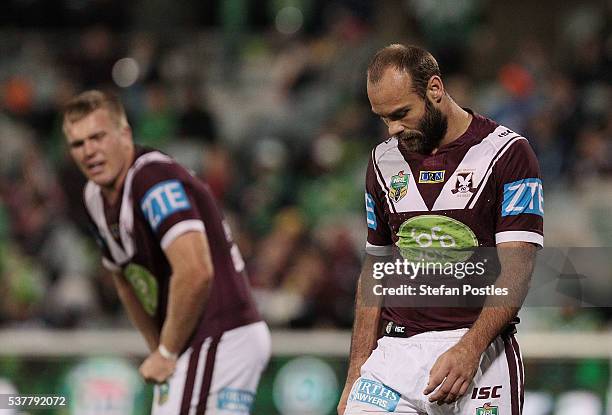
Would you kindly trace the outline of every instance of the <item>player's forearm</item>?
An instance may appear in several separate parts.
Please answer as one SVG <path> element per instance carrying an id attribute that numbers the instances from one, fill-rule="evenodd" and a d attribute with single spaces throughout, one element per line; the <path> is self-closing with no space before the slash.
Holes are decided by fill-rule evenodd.
<path id="1" fill-rule="evenodd" d="M 212 271 L 198 270 L 191 273 L 182 272 L 172 274 L 168 302 L 166 319 L 162 329 L 160 342 L 169 350 L 176 353 L 180 352 L 183 348 L 195 329 L 199 321 L 208 297 L 209 292 L 212 279 Z"/>
<path id="2" fill-rule="evenodd" d="M 490 297 L 486 300 L 485 304 L 478 318 L 468 332 L 462 338 L 461 342 L 481 353 L 487 348 L 490 343 L 507 325 L 517 314 L 527 294 L 535 260 L 535 247 L 525 244 L 509 244 L 507 248 L 498 249 L 498 254 L 502 268 L 500 275 L 494 286 L 508 289 L 508 295 L 502 299 Z"/>
<path id="3" fill-rule="evenodd" d="M 143 336 L 148 346 L 151 351 L 155 350 L 158 346 L 159 342 L 159 334 L 157 326 L 153 318 L 147 314 L 134 292 L 131 286 L 124 280 L 122 276 L 117 275 L 113 275 L 114 280 L 118 295 L 126 311 L 131 322 L 140 332 Z"/>
<path id="4" fill-rule="evenodd" d="M 380 318 L 380 308 L 376 307 L 362 307 L 355 310 L 355 321 L 352 334 L 348 373 L 347 374 L 347 382 L 353 382 L 359 375 L 360 368 L 368 358 L 375 346 L 378 337 L 377 334 L 378 323 Z"/>
<path id="5" fill-rule="evenodd" d="M 466 345 L 472 350 L 480 354 L 484 352 L 493 339 L 503 330 L 516 314 L 520 308 L 516 307 L 484 307 L 478 318 L 471 328 L 461 339 L 461 343 Z"/>

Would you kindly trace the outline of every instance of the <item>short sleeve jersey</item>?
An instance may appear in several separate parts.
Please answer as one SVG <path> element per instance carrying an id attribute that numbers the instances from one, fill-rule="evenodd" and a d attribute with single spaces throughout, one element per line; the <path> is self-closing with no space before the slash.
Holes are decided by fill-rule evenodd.
<path id="1" fill-rule="evenodd" d="M 393 137 L 378 145 L 372 152 L 367 171 L 365 200 L 368 232 L 366 252 L 375 256 L 390 255 L 392 246 L 423 248 L 447 247 L 452 248 L 493 247 L 502 242 L 521 241 L 543 246 L 543 191 L 537 159 L 527 140 L 513 131 L 477 114 L 472 114 L 473 118 L 466 132 L 448 145 L 441 146 L 434 155 L 424 155 L 399 149 L 397 139 Z M 382 318 L 404 325 L 411 334 L 435 330 L 446 330 L 469 327 L 479 315 L 481 309 L 469 308 L 389 308 L 382 309 Z"/>
<path id="2" fill-rule="evenodd" d="M 127 173 L 119 203 L 113 206 L 108 205 L 102 196 L 100 187 L 91 181 L 86 184 L 84 195 L 86 207 L 93 224 L 96 238 L 102 250 L 104 266 L 113 271 L 120 271 L 132 286 L 145 311 L 155 319 L 160 330 L 165 320 L 172 269 L 164 251 L 178 237 L 189 231 L 204 232 L 208 240 L 214 271 L 213 283 L 207 299 L 205 308 L 191 339 L 192 343 L 213 335 L 260 320 L 251 296 L 242 258 L 237 245 L 233 242 L 230 230 L 207 185 L 198 179 L 168 156 L 160 152 L 137 147 L 136 159 Z"/>

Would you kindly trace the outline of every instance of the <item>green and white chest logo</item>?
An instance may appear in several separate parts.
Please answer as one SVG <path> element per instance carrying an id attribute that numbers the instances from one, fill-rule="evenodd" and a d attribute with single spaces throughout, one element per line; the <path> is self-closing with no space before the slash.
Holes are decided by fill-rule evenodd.
<path id="1" fill-rule="evenodd" d="M 156 312 L 158 304 L 158 284 L 156 279 L 146 268 L 134 263 L 130 263 L 124 270 L 124 274 L 126 278 L 132 286 L 137 297 L 141 303 L 144 309 L 150 316 L 154 316 Z"/>
<path id="2" fill-rule="evenodd" d="M 398 172 L 398 174 L 391 177 L 390 186 L 389 197 L 396 203 L 407 195 L 409 179 L 410 174 L 405 174 L 403 170 Z"/>
<path id="3" fill-rule="evenodd" d="M 478 246 L 478 241 L 473 231 L 466 225 L 455 219 L 440 215 L 421 215 L 410 219 L 404 222 L 400 227 L 397 233 L 399 238 L 396 244 L 399 248 L 414 248 L 418 249 L 423 248 L 443 248 L 460 249 Z"/>

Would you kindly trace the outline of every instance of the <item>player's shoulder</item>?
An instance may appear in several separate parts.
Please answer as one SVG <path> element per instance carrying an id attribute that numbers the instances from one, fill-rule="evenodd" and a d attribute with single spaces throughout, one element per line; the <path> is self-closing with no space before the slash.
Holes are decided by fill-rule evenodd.
<path id="1" fill-rule="evenodd" d="M 514 131 L 507 127 L 501 125 L 489 136 L 489 141 L 494 148 L 495 155 L 494 160 L 494 169 L 500 177 L 505 177 L 506 175 L 513 176 L 517 174 L 528 172 L 539 175 L 539 164 L 534 150 L 526 137 Z"/>
<path id="2" fill-rule="evenodd" d="M 138 155 L 130 169 L 126 180 L 134 191 L 138 191 L 143 188 L 146 189 L 160 182 L 170 180 L 177 180 L 184 181 L 186 177 L 190 176 L 186 169 L 168 155 L 156 150 L 153 150 L 148 152 Z"/>
<path id="3" fill-rule="evenodd" d="M 142 176 L 160 171 L 162 172 L 175 169 L 180 165 L 170 156 L 158 150 L 149 150 L 138 153 L 130 169 L 130 173 L 135 176 Z M 141 172 L 147 173 L 145 175 Z"/>
<path id="4" fill-rule="evenodd" d="M 489 133 L 483 137 L 482 142 L 494 148 L 495 151 L 506 151 L 511 149 L 514 151 L 523 151 L 530 147 L 529 141 L 526 137 L 506 126 L 499 124 L 495 124 L 494 128 Z"/>
<path id="5" fill-rule="evenodd" d="M 485 139 L 494 149 L 497 154 L 497 156 L 500 160 L 521 158 L 528 159 L 535 159 L 535 153 L 527 137 L 503 125 L 499 125 Z"/>

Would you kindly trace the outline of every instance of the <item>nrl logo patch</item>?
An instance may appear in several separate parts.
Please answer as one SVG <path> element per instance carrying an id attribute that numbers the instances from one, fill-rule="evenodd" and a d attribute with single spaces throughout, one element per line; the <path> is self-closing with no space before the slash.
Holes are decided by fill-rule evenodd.
<path id="1" fill-rule="evenodd" d="M 463 172 L 457 174 L 457 180 L 455 186 L 455 188 L 451 190 L 452 194 L 466 195 L 470 195 L 476 191 L 476 188 L 473 187 L 473 172 Z"/>
<path id="2" fill-rule="evenodd" d="M 476 408 L 476 415 L 498 415 L 498 408 L 497 406 L 493 406 L 492 407 L 490 403 L 485 403 L 482 407 Z"/>
<path id="3" fill-rule="evenodd" d="M 164 383 L 160 385 L 159 386 L 158 406 L 159 404 L 160 406 L 167 402 L 169 397 L 169 386 L 167 382 Z"/>
<path id="4" fill-rule="evenodd" d="M 409 178 L 410 174 L 405 174 L 403 170 L 397 173 L 399 174 L 391 176 L 389 197 L 396 203 L 404 197 L 406 196 L 408 188 Z"/>

